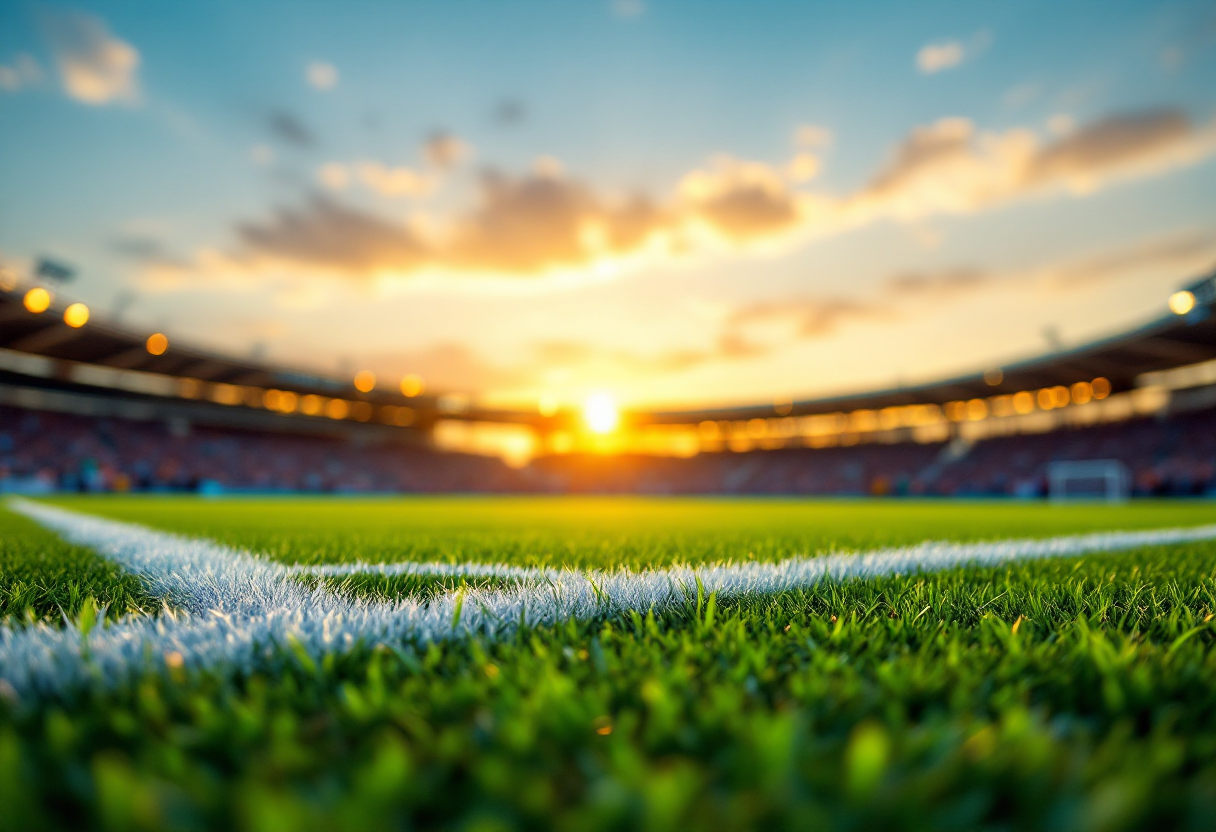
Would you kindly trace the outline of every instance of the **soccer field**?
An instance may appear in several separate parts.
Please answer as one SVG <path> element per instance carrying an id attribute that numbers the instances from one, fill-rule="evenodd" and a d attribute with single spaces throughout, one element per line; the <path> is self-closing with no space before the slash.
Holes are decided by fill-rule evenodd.
<path id="1" fill-rule="evenodd" d="M 1120 506 L 989 503 L 593 498 L 199 499 L 114 497 L 12 503 L 0 522 L 0 828 L 222 829 L 738 829 L 1062 829 L 1209 828 L 1216 806 L 1216 508 L 1211 502 L 1136 503 Z"/>

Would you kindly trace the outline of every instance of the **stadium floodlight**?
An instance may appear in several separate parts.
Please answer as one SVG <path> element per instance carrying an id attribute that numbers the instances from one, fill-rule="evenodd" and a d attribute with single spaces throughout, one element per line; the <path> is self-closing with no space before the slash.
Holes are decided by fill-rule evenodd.
<path id="1" fill-rule="evenodd" d="M 69 326 L 75 328 L 83 327 L 88 320 L 90 315 L 88 307 L 84 303 L 77 302 L 68 306 L 64 313 L 64 322 Z"/>
<path id="2" fill-rule="evenodd" d="M 38 314 L 47 310 L 51 304 L 52 296 L 46 289 L 40 287 L 36 287 L 29 290 L 24 297 L 24 305 L 27 310 L 33 313 Z"/>
<path id="3" fill-rule="evenodd" d="M 1171 312 L 1178 315 L 1184 315 L 1188 313 L 1195 307 L 1196 299 L 1194 294 L 1187 290 L 1182 290 L 1172 294 L 1169 298 L 1168 303 Z"/>
<path id="4" fill-rule="evenodd" d="M 168 339 L 166 335 L 158 332 L 153 334 L 147 339 L 146 346 L 147 351 L 152 355 L 157 356 L 164 354 L 168 347 Z"/>
<path id="5" fill-rule="evenodd" d="M 402 394 L 408 398 L 412 398 L 421 394 L 425 389 L 425 384 L 423 378 L 415 374 L 408 374 L 401 379 L 400 388 Z"/>
<path id="6" fill-rule="evenodd" d="M 1126 501 L 1130 490 L 1130 474 L 1126 466 L 1120 460 L 1062 461 L 1053 462 L 1048 467 L 1049 496 L 1052 502 L 1062 502 L 1072 499 L 1091 499 L 1102 498 L 1111 503 Z"/>

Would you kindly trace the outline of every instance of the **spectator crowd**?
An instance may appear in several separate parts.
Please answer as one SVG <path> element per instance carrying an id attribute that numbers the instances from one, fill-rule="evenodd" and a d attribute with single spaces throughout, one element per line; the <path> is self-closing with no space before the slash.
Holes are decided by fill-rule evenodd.
<path id="1" fill-rule="evenodd" d="M 1133 494 L 1144 496 L 1216 495 L 1216 410 L 989 439 L 975 444 L 863 444 L 850 447 L 702 453 L 690 458 L 631 455 L 551 454 L 517 470 L 492 457 L 440 452 L 419 444 L 364 444 L 333 438 L 245 432 L 98 418 L 0 407 L 0 492 L 115 491 L 402 493 L 498 492 L 813 495 L 1005 496 L 1034 497 L 1046 494 L 1048 464 L 1062 460 L 1116 459 L 1131 472 Z"/>

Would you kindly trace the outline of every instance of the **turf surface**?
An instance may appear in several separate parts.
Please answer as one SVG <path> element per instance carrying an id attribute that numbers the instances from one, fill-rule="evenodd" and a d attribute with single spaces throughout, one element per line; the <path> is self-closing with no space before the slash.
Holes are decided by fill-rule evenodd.
<path id="1" fill-rule="evenodd" d="M 367 499 L 283 498 L 200 500 L 192 498 L 90 497 L 56 499 L 58 505 L 178 532 L 205 537 L 291 563 L 418 561 L 510 563 L 524 566 L 643 567 L 720 561 L 771 560 L 810 555 L 833 549 L 864 549 L 918 543 L 927 539 L 978 540 L 1194 525 L 1216 521 L 1216 509 L 1211 502 L 1186 501 L 1108 505 L 1047 506 L 1042 503 L 761 499 L 519 498 L 424 497 Z"/>
<path id="2" fill-rule="evenodd" d="M 32 521 L 8 511 L 0 511 L 0 618 L 12 623 L 35 621 L 59 623 L 66 617 L 76 620 L 87 607 L 91 612 L 103 610 L 106 617 L 112 619 L 128 613 L 138 613 L 158 610 L 162 603 L 146 593 L 139 580 L 85 548 L 70 545 Z"/>
<path id="3" fill-rule="evenodd" d="M 0 705 L 0 828 L 449 829 L 1091 829 L 1210 828 L 1216 810 L 1216 544 L 1204 543 L 839 584 L 718 604 L 708 598 L 653 615 L 524 630 L 512 642 L 419 646 L 334 657 L 318 664 L 285 648 L 268 671 L 244 678 L 167 671 L 124 689 L 85 691 L 69 702 L 39 707 Z M 1194 524 L 1216 520 L 1211 503 L 1063 508 L 1032 505 L 642 501 L 547 501 L 507 500 L 224 502 L 114 500 L 71 505 L 258 549 L 269 541 L 285 560 L 478 559 L 490 561 L 611 564 L 778 557 L 826 548 Z"/>

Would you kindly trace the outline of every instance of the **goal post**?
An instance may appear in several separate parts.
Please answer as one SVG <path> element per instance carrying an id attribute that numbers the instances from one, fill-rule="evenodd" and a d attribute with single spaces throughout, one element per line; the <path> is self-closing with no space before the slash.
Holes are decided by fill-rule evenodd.
<path id="1" fill-rule="evenodd" d="M 1127 501 L 1130 491 L 1131 477 L 1127 467 L 1119 460 L 1108 459 L 1104 460 L 1059 461 L 1048 464 L 1049 499 L 1053 502 L 1102 499 L 1113 503 Z"/>

